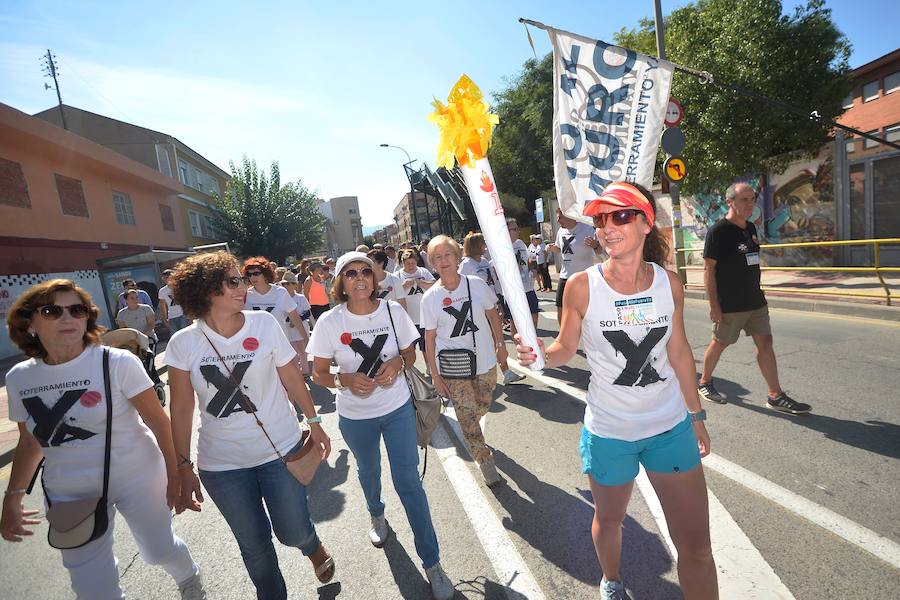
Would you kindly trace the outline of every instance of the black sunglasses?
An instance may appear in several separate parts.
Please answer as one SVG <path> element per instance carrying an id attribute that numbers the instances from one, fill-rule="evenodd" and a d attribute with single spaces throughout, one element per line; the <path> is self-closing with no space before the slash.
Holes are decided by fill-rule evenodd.
<path id="1" fill-rule="evenodd" d="M 90 308 L 83 304 L 75 304 L 64 306 L 53 304 L 37 307 L 36 312 L 45 318 L 52 320 L 56 320 L 62 317 L 63 313 L 67 310 L 72 317 L 78 319 L 88 318 L 90 312 Z"/>
<path id="2" fill-rule="evenodd" d="M 611 217 L 613 224 L 617 226 L 622 226 L 633 222 L 638 214 L 643 214 L 642 211 L 635 209 L 623 209 L 608 213 L 600 213 L 594 216 L 595 224 L 599 227 L 605 227 L 610 217 Z"/>
<path id="3" fill-rule="evenodd" d="M 261 271 L 247 271 L 246 274 L 247 277 L 259 276 L 263 274 Z"/>
<path id="4" fill-rule="evenodd" d="M 373 275 L 373 271 L 370 267 L 365 267 L 359 271 L 355 269 L 349 269 L 342 272 L 343 276 L 351 280 L 356 279 L 360 275 L 367 277 Z"/>
<path id="5" fill-rule="evenodd" d="M 249 283 L 249 277 L 229 276 L 225 278 L 225 282 L 226 286 L 230 289 L 234 289 L 238 288 L 241 284 L 248 285 Z"/>

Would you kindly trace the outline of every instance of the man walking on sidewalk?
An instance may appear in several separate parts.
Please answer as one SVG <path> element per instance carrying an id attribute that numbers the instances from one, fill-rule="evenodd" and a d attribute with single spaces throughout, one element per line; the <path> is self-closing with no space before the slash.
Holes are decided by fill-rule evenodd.
<path id="1" fill-rule="evenodd" d="M 698 387 L 700 395 L 708 401 L 723 404 L 727 401 L 713 386 L 712 374 L 724 350 L 739 339 L 741 330 L 753 338 L 757 351 L 757 362 L 768 387 L 767 406 L 775 410 L 791 414 L 809 413 L 810 405 L 793 400 L 780 387 L 767 304 L 765 297 L 760 287 L 760 248 L 755 227 L 749 220 L 756 203 L 756 191 L 746 183 L 735 183 L 728 187 L 725 197 L 729 208 L 725 217 L 708 230 L 704 248 L 704 279 L 706 294 L 710 304 L 710 317 L 713 323 L 713 338 L 704 354 L 703 369 Z"/>

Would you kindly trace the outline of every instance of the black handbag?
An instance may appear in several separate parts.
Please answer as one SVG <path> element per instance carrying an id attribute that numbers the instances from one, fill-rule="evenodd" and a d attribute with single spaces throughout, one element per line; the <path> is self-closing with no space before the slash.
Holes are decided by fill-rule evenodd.
<path id="1" fill-rule="evenodd" d="M 45 492 L 48 508 L 46 515 L 49 523 L 48 542 L 52 547 L 59 549 L 72 549 L 81 547 L 102 536 L 109 526 L 108 501 L 108 491 L 111 445 L 112 400 L 109 370 L 109 350 L 104 347 L 102 360 L 107 409 L 103 488 L 101 496 L 65 502 L 52 503 Z M 43 477 L 41 481 L 43 488 Z"/>
<path id="2" fill-rule="evenodd" d="M 473 350 L 463 349 L 444 349 L 437 353 L 438 365 L 441 377 L 448 379 L 474 379 L 477 374 L 477 363 L 476 354 L 477 348 L 474 327 L 471 332 L 473 341 Z M 468 291 L 470 314 L 474 325 L 474 309 L 472 301 L 470 283 L 467 276 L 463 276 L 466 282 Z"/>

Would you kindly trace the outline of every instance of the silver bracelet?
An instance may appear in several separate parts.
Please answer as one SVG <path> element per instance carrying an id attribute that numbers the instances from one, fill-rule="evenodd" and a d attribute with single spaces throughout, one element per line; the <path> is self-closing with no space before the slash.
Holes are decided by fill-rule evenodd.
<path id="1" fill-rule="evenodd" d="M 28 489 L 26 488 L 19 488 L 17 489 L 9 489 L 5 490 L 4 495 L 4 497 L 7 496 L 27 493 Z"/>

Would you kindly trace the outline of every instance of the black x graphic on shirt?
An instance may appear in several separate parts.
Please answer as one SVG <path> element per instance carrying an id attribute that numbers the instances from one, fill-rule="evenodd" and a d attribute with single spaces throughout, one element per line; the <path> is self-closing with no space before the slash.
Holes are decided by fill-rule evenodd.
<path id="1" fill-rule="evenodd" d="M 259 306 L 252 306 L 253 310 L 257 311 L 260 310 L 264 310 L 270 313 L 274 310 L 274 306 L 268 306 L 264 308 Z"/>
<path id="2" fill-rule="evenodd" d="M 624 331 L 604 331 L 603 335 L 608 340 L 615 350 L 622 353 L 626 360 L 626 366 L 613 383 L 617 385 L 643 387 L 663 380 L 655 369 L 648 361 L 650 353 L 667 332 L 668 326 L 652 328 L 637 346 Z"/>
<path id="3" fill-rule="evenodd" d="M 350 348 L 352 349 L 364 359 L 357 369 L 357 372 L 365 374 L 369 377 L 374 377 L 377 372 L 383 364 L 381 353 L 389 334 L 379 334 L 375 338 L 371 347 L 367 345 L 360 338 L 353 338 L 350 344 Z"/>
<path id="4" fill-rule="evenodd" d="M 48 409 L 38 395 L 23 399 L 23 403 L 28 413 L 35 422 L 33 433 L 42 447 L 55 446 L 77 439 L 87 439 L 97 434 L 93 432 L 61 422 L 66 413 L 80 398 L 88 390 L 84 389 L 76 389 L 64 392 L 60 398 L 52 408 Z"/>
<path id="5" fill-rule="evenodd" d="M 235 412 L 245 410 L 241 401 L 243 396 L 253 412 L 257 410 L 255 406 L 234 383 L 240 384 L 253 360 L 236 363 L 232 369 L 233 379 L 222 373 L 216 365 L 200 365 L 200 371 L 205 381 L 216 388 L 217 392 L 207 405 L 206 412 L 218 418 L 226 418 Z"/>
<path id="6" fill-rule="evenodd" d="M 563 245 L 562 254 L 574 254 L 574 251 L 571 246 L 572 242 L 575 240 L 576 236 L 575 235 L 571 236 L 562 236 Z"/>
<path id="7" fill-rule="evenodd" d="M 479 329 L 469 317 L 471 311 L 470 308 L 471 304 L 469 300 L 463 302 L 462 306 L 459 310 L 455 309 L 452 305 L 442 308 L 448 315 L 453 316 L 456 320 L 450 337 L 457 337 L 468 334 L 470 332 L 477 332 Z"/>
<path id="8" fill-rule="evenodd" d="M 424 294 L 424 290 L 416 285 L 414 285 L 409 288 L 409 290 L 407 294 L 409 296 L 419 294 Z"/>

